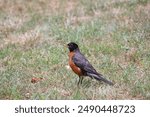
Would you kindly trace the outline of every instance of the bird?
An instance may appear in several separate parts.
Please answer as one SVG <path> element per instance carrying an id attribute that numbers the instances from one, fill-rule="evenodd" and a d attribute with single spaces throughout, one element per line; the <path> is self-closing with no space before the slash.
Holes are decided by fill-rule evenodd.
<path id="1" fill-rule="evenodd" d="M 86 58 L 80 51 L 79 47 L 78 46 L 75 42 L 71 42 L 67 44 L 67 46 L 69 50 L 69 55 L 68 53 L 69 59 L 69 65 L 74 73 L 78 75 L 79 76 L 79 80 L 77 85 L 83 84 L 82 83 L 84 75 L 85 76 L 87 76 L 93 79 L 93 78 L 99 81 L 102 81 L 110 85 L 113 85 L 113 83 L 105 78 L 104 78 L 102 74 L 98 73 Z"/>

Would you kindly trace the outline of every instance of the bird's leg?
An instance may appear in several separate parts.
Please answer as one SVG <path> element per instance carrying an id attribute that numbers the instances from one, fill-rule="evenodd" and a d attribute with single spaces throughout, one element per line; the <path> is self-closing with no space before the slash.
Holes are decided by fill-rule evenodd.
<path id="1" fill-rule="evenodd" d="M 79 75 L 78 87 L 81 81 L 81 77 Z"/>
<path id="2" fill-rule="evenodd" d="M 82 84 L 83 78 L 82 76 L 79 76 L 78 87 L 80 83 L 81 84 Z"/>

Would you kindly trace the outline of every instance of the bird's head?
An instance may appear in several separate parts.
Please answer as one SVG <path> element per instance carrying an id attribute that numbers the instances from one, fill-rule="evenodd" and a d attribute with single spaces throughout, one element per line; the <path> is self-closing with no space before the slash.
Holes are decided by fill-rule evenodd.
<path id="1" fill-rule="evenodd" d="M 71 42 L 67 44 L 69 51 L 71 52 L 79 49 L 77 44 L 73 42 Z"/>

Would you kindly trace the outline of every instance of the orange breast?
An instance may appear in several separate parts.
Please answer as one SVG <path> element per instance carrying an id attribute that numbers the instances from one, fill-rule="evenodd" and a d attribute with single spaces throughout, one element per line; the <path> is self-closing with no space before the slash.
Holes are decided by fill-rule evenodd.
<path id="1" fill-rule="evenodd" d="M 82 72 L 80 68 L 76 66 L 72 60 L 73 55 L 74 57 L 74 52 L 70 52 L 69 55 L 69 64 L 71 68 L 77 75 L 81 76 L 82 74 Z"/>

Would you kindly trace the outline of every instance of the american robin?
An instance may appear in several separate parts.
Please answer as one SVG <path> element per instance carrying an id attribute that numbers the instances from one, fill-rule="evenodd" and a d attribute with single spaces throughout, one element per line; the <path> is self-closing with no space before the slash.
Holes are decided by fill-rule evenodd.
<path id="1" fill-rule="evenodd" d="M 88 76 L 92 78 L 94 78 L 99 81 L 103 81 L 108 84 L 111 85 L 112 85 L 114 84 L 110 81 L 109 81 L 103 77 L 103 75 L 97 72 L 94 68 L 85 57 L 80 51 L 78 45 L 76 43 L 72 42 L 71 42 L 68 44 L 67 45 L 70 52 L 69 53 L 69 64 L 71 68 L 79 77 L 78 86 L 81 82 L 82 85 L 83 76 Z"/>

